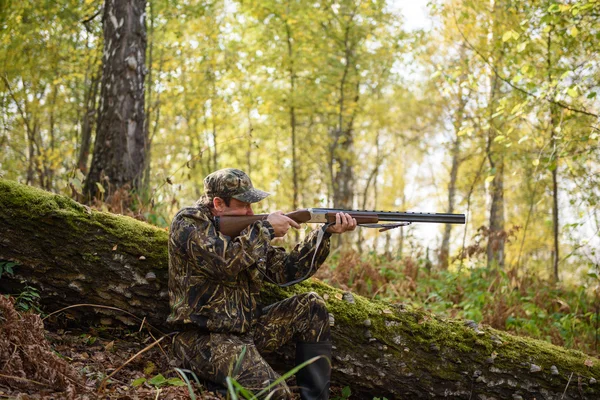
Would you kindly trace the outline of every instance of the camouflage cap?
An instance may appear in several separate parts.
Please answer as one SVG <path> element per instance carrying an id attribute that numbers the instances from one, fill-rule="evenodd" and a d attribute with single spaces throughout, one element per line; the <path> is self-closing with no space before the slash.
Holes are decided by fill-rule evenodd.
<path id="1" fill-rule="evenodd" d="M 230 197 L 248 203 L 254 203 L 262 200 L 271 194 L 254 188 L 250 179 L 246 173 L 238 169 L 230 168 L 226 168 L 214 172 L 208 175 L 204 180 L 204 184 L 205 196 L 210 199 L 217 197 Z"/>

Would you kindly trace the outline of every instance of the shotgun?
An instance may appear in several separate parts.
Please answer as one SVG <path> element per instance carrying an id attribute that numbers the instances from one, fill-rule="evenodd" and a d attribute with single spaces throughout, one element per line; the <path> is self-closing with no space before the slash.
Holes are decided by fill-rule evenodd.
<path id="1" fill-rule="evenodd" d="M 342 212 L 347 213 L 353 218 L 355 218 L 358 226 L 368 228 L 380 228 L 380 232 L 408 225 L 412 223 L 434 223 L 457 224 L 465 224 L 466 219 L 464 214 L 435 213 L 402 212 L 359 210 L 351 210 L 327 208 L 310 208 L 293 211 L 285 215 L 300 224 L 305 223 L 314 223 L 335 224 L 336 213 Z M 218 230 L 225 235 L 232 237 L 238 236 L 241 231 L 256 221 L 266 219 L 269 214 L 261 214 L 250 216 L 225 216 L 215 217 L 215 222 Z M 379 222 L 389 222 L 384 225 Z"/>

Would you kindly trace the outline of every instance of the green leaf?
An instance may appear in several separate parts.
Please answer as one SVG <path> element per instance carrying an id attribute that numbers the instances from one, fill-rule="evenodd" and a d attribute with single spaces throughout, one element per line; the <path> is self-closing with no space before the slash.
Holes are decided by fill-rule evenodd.
<path id="1" fill-rule="evenodd" d="M 525 141 L 529 139 L 529 136 L 527 135 L 525 136 L 520 139 L 519 138 L 518 144 L 520 144 Z"/>
<path id="2" fill-rule="evenodd" d="M 493 181 L 495 177 L 495 175 L 492 175 L 488 176 L 485 180 L 486 183 L 489 183 Z"/>
<path id="3" fill-rule="evenodd" d="M 145 377 L 141 377 L 139 378 L 134 380 L 131 384 L 133 387 L 138 387 L 144 383 L 145 381 L 146 383 L 146 379 Z"/>
<path id="4" fill-rule="evenodd" d="M 576 37 L 578 35 L 579 31 L 577 27 L 575 26 L 573 26 L 570 31 L 570 35 L 574 37 Z"/>
<path id="5" fill-rule="evenodd" d="M 567 94 L 571 97 L 576 98 L 574 97 L 578 97 L 579 94 L 578 93 L 577 87 L 572 87 L 567 90 Z"/>
<path id="6" fill-rule="evenodd" d="M 522 52 L 527 46 L 528 42 L 524 42 L 520 43 L 517 47 L 517 50 L 518 52 Z"/>
<path id="7" fill-rule="evenodd" d="M 166 383 L 167 381 L 167 380 L 162 374 L 158 374 L 149 380 L 148 383 L 158 387 Z"/>
<path id="8" fill-rule="evenodd" d="M 536 159 L 532 161 L 533 166 L 538 166 L 540 162 L 539 159 Z"/>
<path id="9" fill-rule="evenodd" d="M 586 96 L 588 99 L 592 99 L 596 97 L 597 93 L 595 92 L 591 92 Z"/>
<path id="10" fill-rule="evenodd" d="M 180 379 L 178 378 L 169 378 L 167 381 L 168 386 L 169 385 L 176 386 L 186 386 L 186 383 Z"/>
<path id="11" fill-rule="evenodd" d="M 234 388 L 234 384 L 235 380 L 232 378 L 228 376 L 227 378 L 226 376 L 226 382 L 229 396 L 231 399 L 232 400 L 238 400 L 237 392 Z"/>
<path id="12" fill-rule="evenodd" d="M 512 37 L 512 31 L 508 31 L 504 33 L 502 37 L 502 41 L 505 42 L 509 41 Z"/>
<path id="13" fill-rule="evenodd" d="M 277 385 L 298 372 L 299 370 L 312 363 L 319 359 L 325 356 L 316 356 L 300 364 L 288 371 L 277 379 L 277 380 L 273 382 L 268 386 L 256 394 L 257 398 L 258 397 L 264 396 L 267 392 Z M 227 377 L 227 381 L 231 378 Z"/>
<path id="14" fill-rule="evenodd" d="M 342 397 L 345 399 L 349 398 L 349 397 L 351 394 L 351 390 L 349 386 L 345 386 L 342 390 Z"/>
<path id="15" fill-rule="evenodd" d="M 96 182 L 96 185 L 100 193 L 104 194 L 105 192 L 105 190 L 103 186 L 98 182 Z"/>
<path id="16" fill-rule="evenodd" d="M 188 393 L 191 399 L 192 400 L 196 400 L 196 397 L 191 383 L 189 379 L 184 371 L 178 368 L 174 368 L 177 373 L 182 377 L 186 384 L 188 388 Z M 195 379 L 199 382 L 198 379 L 195 374 L 192 373 Z M 185 371 L 190 371 L 188 370 L 187 370 Z"/>
<path id="17" fill-rule="evenodd" d="M 560 10 L 560 8 L 558 4 L 552 4 L 548 9 L 549 12 L 554 13 L 559 12 Z"/>

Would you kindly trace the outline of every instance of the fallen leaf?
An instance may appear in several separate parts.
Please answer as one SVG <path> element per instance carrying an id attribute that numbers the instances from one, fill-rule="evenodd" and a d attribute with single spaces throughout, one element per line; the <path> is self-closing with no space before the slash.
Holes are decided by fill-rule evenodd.
<path id="1" fill-rule="evenodd" d="M 592 359 L 586 359 L 584 363 L 585 366 L 589 367 L 593 367 L 594 363 Z"/>
<path id="2" fill-rule="evenodd" d="M 143 256 L 143 255 L 139 257 L 139 260 L 145 260 L 146 259 L 145 256 Z"/>
<path id="3" fill-rule="evenodd" d="M 118 244 L 114 245 L 114 247 L 112 249 L 112 251 L 116 251 L 118 246 Z"/>
<path id="4" fill-rule="evenodd" d="M 322 296 L 324 300 L 328 300 L 329 299 L 329 295 L 326 293 Z"/>
<path id="5" fill-rule="evenodd" d="M 385 314 L 390 314 L 394 313 L 392 311 L 388 309 L 386 309 L 382 310 L 382 313 Z"/>
<path id="6" fill-rule="evenodd" d="M 336 299 L 341 300 L 343 299 L 343 295 L 340 293 L 336 293 L 334 296 Z"/>
<path id="7" fill-rule="evenodd" d="M 112 350 L 114 347 L 114 340 L 110 342 L 105 345 L 105 350 L 108 351 Z"/>

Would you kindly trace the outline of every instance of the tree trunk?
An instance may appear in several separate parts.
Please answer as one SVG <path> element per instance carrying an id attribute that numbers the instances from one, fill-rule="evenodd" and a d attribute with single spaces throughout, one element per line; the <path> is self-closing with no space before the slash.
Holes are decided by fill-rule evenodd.
<path id="1" fill-rule="evenodd" d="M 460 161 L 460 146 L 461 138 L 457 135 L 454 139 L 452 151 L 452 162 L 450 174 L 450 180 L 448 188 L 448 204 L 447 213 L 452 214 L 454 211 L 458 173 Z M 450 241 L 452 224 L 445 224 L 444 231 L 439 257 L 439 269 L 447 271 L 449 263 Z"/>
<path id="2" fill-rule="evenodd" d="M 494 177 L 491 183 L 491 202 L 489 222 L 489 228 L 487 248 L 487 262 L 488 268 L 504 268 L 505 233 L 504 198 L 504 150 L 500 144 L 495 142 L 497 135 L 498 128 L 494 120 L 494 116 L 497 97 L 499 90 L 500 81 L 497 75 L 490 70 L 491 80 L 488 104 L 488 122 L 489 126 L 487 134 L 487 155 L 492 173 Z M 492 47 L 496 45 L 495 41 L 500 37 L 500 17 L 505 6 L 502 0 L 495 0 L 493 3 L 492 14 L 493 19 L 490 43 Z M 501 58 L 503 54 L 501 50 L 494 52 L 493 69 L 498 70 Z"/>
<path id="3" fill-rule="evenodd" d="M 463 93 L 462 83 L 467 79 L 464 72 L 460 77 L 456 85 L 458 89 L 457 98 L 457 104 L 453 120 L 454 132 L 455 136 L 453 141 L 451 154 L 452 158 L 451 164 L 450 179 L 448 187 L 448 204 L 447 213 L 454 213 L 457 185 L 458 173 L 461 162 L 460 154 L 461 146 L 461 138 L 459 135 L 463 122 L 467 99 Z M 439 256 L 439 269 L 443 270 L 447 270 L 449 265 L 450 243 L 452 224 L 445 224 L 444 231 Z M 460 63 L 464 65 L 466 71 L 468 71 L 468 61 L 466 57 L 466 44 L 462 43 L 460 49 Z"/>
<path id="4" fill-rule="evenodd" d="M 77 166 L 84 174 L 87 173 L 87 167 L 92 136 L 93 128 L 93 118 L 96 112 L 96 103 L 98 87 L 100 82 L 100 76 L 101 70 L 97 73 L 92 75 L 90 83 L 85 96 L 85 106 L 81 130 L 81 143 L 78 157 Z"/>
<path id="5" fill-rule="evenodd" d="M 334 319 L 333 383 L 350 387 L 356 399 L 379 397 L 413 399 L 443 397 L 465 399 L 594 399 L 600 397 L 600 385 L 593 382 L 600 379 L 600 360 L 541 341 L 518 337 L 486 327 L 458 320 L 446 320 L 422 311 L 348 295 L 314 279 L 286 290 L 268 285 L 263 292 L 263 302 L 267 304 L 300 292 L 313 291 L 323 296 Z M 0 180 L 0 259 L 17 261 L 14 277 L 4 274 L 0 280 L 0 291 L 13 292 L 22 280 L 38 287 L 48 311 L 75 304 L 91 303 L 122 308 L 164 331 L 170 330 L 164 322 L 168 312 L 167 275 L 167 232 L 131 218 L 93 211 L 68 198 L 5 180 Z M 93 319 L 103 315 L 102 323 L 140 324 L 129 316 L 115 311 L 82 307 L 69 310 L 81 318 Z M 276 365 L 289 369 L 292 354 L 289 346 L 278 353 Z M 553 364 L 559 373 L 552 374 Z"/>
<path id="6" fill-rule="evenodd" d="M 553 237 L 553 274 L 555 282 L 559 282 L 559 258 L 560 254 L 559 249 L 560 245 L 559 238 L 559 232 L 558 177 L 558 169 L 560 161 L 557 139 L 556 130 L 559 126 L 557 105 L 550 104 L 550 121 L 549 125 L 550 145 L 551 150 L 550 163 L 552 178 L 552 215 Z M 552 41 L 553 26 L 548 32 L 547 41 L 547 71 L 548 83 L 551 84 L 553 77 L 553 65 L 551 49 Z"/>
<path id="7" fill-rule="evenodd" d="M 103 18 L 104 42 L 103 68 L 96 137 L 90 172 L 86 180 L 85 191 L 89 198 L 98 197 L 97 182 L 103 185 L 109 198 L 111 193 L 123 187 L 137 189 L 140 185 L 143 171 L 147 138 L 144 128 L 145 110 L 144 86 L 146 49 L 146 35 L 145 16 L 146 0 L 106 0 Z"/>

